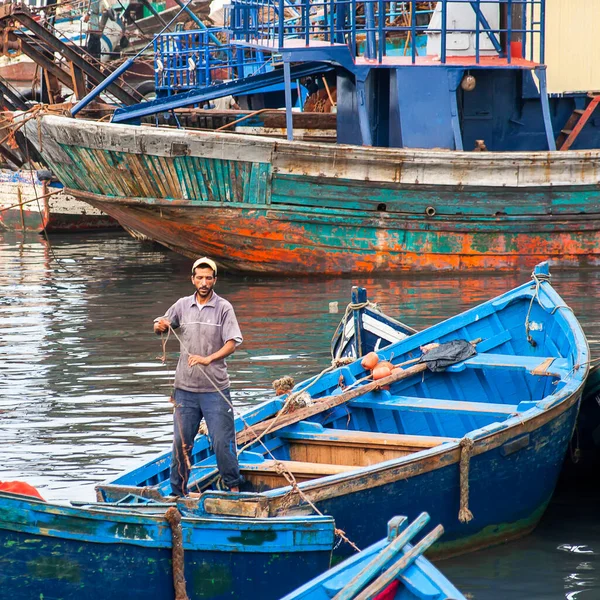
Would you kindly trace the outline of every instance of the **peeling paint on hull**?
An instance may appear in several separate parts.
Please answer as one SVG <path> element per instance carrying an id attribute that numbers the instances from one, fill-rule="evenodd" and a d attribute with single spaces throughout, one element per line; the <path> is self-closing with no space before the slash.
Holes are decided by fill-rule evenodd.
<path id="1" fill-rule="evenodd" d="M 41 122 L 44 154 L 71 194 L 110 214 L 126 226 L 185 255 L 210 254 L 231 269 L 269 273 L 299 274 L 306 273 L 336 274 L 382 272 L 402 270 L 505 269 L 529 268 L 548 257 L 564 266 L 597 266 L 600 260 L 600 151 L 577 151 L 570 153 L 473 153 L 371 148 L 281 141 L 231 134 L 167 130 L 77 121 L 56 117 L 44 117 Z M 34 144 L 38 143 L 38 128 L 28 124 L 24 128 Z"/>
<path id="2" fill-rule="evenodd" d="M 62 600 L 97 594 L 101 589 L 103 597 L 145 600 L 150 598 L 174 599 L 172 556 L 170 529 L 162 514 L 143 514 L 139 510 L 111 512 L 96 508 L 78 508 L 47 503 L 14 494 L 0 493 L 0 588 L 7 597 L 23 598 L 23 590 L 27 590 L 27 597 L 48 600 Z M 276 600 L 329 567 L 331 550 L 334 540 L 333 521 L 308 523 L 277 520 L 189 518 L 184 516 L 182 523 L 186 586 L 190 599 L 224 600 L 243 597 L 249 589 L 264 600 Z"/>

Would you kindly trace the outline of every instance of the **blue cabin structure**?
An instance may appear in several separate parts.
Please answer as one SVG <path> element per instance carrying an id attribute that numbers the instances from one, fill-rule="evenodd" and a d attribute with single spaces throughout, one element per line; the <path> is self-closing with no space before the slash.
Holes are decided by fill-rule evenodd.
<path id="1" fill-rule="evenodd" d="M 302 78 L 326 75 L 332 85 L 336 85 L 337 143 L 365 146 L 456 150 L 535 151 L 598 148 L 600 136 L 596 127 L 584 127 L 600 99 L 584 91 L 549 97 L 545 61 L 545 0 L 441 0 L 437 2 L 374 0 L 234 0 L 228 9 L 227 43 L 220 44 L 211 30 L 183 34 L 199 38 L 193 44 L 173 34 L 161 34 L 155 43 L 157 62 L 157 89 L 160 96 L 173 96 L 115 110 L 112 122 L 138 124 L 142 117 L 183 107 L 199 105 L 225 95 L 248 95 L 262 89 L 285 90 L 287 138 L 293 140 L 292 108 L 304 99 L 298 92 Z M 86 98 L 71 111 L 74 115 L 90 100 Z"/>
<path id="2" fill-rule="evenodd" d="M 394 16 L 399 3 L 381 0 L 301 0 L 293 5 L 299 16 L 293 20 L 287 19 L 285 0 L 234 0 L 231 26 L 234 40 L 249 47 L 281 54 L 289 85 L 289 67 L 291 63 L 320 61 L 336 65 L 338 98 L 338 142 L 389 147 L 441 148 L 459 150 L 473 148 L 476 139 L 484 139 L 489 149 L 516 150 L 523 141 L 512 143 L 510 125 L 523 128 L 515 111 L 518 103 L 534 97 L 538 114 L 526 115 L 532 129 L 539 129 L 533 145 L 543 149 L 556 149 L 547 91 L 544 57 L 544 20 L 545 0 L 442 0 L 436 3 L 430 22 L 418 22 L 419 7 L 424 3 L 411 0 L 400 4 L 408 6 L 409 22 L 398 23 Z M 388 52 L 391 40 L 399 37 L 418 39 L 427 36 L 427 53 L 419 54 L 418 44 L 411 44 L 409 53 Z M 316 12 L 324 17 L 316 23 L 312 18 Z M 532 132 L 527 141 L 529 149 L 536 134 Z M 268 13 L 278 15 L 274 20 L 267 20 Z M 292 129 L 288 127 L 288 138 L 292 140 Z"/>

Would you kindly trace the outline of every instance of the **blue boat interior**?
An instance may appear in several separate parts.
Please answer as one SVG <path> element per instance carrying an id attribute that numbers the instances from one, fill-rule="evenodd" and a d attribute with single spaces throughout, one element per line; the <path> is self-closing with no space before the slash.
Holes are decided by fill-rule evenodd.
<path id="1" fill-rule="evenodd" d="M 457 443 L 466 435 L 476 439 L 505 428 L 511 419 L 521 418 L 529 411 L 541 411 L 559 402 L 579 384 L 587 369 L 577 367 L 586 360 L 587 345 L 584 340 L 574 339 L 578 331 L 571 312 L 548 283 L 525 285 L 379 351 L 380 358 L 409 369 L 421 355 L 423 345 L 461 339 L 474 343 L 477 351 L 475 355 L 440 372 L 424 371 L 397 381 L 385 389 L 371 391 L 338 406 L 272 432 L 245 446 L 239 457 L 242 471 L 251 491 L 261 492 L 289 485 L 277 463 L 282 462 L 299 483 L 327 476 L 342 476 L 346 473 L 392 460 L 411 460 L 416 453 L 434 452 L 444 445 Z M 306 390 L 313 400 L 339 395 L 370 375 L 357 361 L 297 385 L 295 390 Z M 193 452 L 189 487 L 193 492 L 211 489 L 215 483 L 216 465 L 207 436 L 198 436 Z M 169 474 L 170 454 L 166 453 L 155 462 L 111 482 L 119 486 L 155 486 L 164 496 L 170 493 Z M 237 420 L 238 430 L 276 415 L 284 402 L 276 398 L 257 407 Z M 109 499 L 111 485 L 100 488 Z"/>

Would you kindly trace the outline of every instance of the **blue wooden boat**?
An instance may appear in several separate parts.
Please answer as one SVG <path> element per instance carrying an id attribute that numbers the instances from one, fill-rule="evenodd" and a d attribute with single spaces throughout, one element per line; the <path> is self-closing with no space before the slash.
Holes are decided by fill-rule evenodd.
<path id="1" fill-rule="evenodd" d="M 283 600 L 345 600 L 370 598 L 377 594 L 382 594 L 374 597 L 388 600 L 465 600 L 464 596 L 421 554 L 444 532 L 440 525 L 414 545 L 407 543 L 423 526 L 430 518 L 425 512 L 409 526 L 406 517 L 394 517 L 388 524 L 388 537 L 371 546 L 286 596 Z"/>
<path id="2" fill-rule="evenodd" d="M 224 502 L 209 495 L 217 476 L 214 458 L 206 436 L 197 437 L 193 451 L 190 490 L 204 492 L 196 502 L 211 514 L 238 514 L 241 509 L 263 515 L 293 514 L 313 508 L 332 516 L 351 541 L 361 547 L 376 542 L 376 531 L 384 527 L 391 516 L 405 513 L 410 519 L 423 509 L 444 526 L 447 535 L 434 549 L 440 555 L 453 555 L 523 536 L 536 526 L 552 495 L 572 433 L 589 365 L 589 347 L 577 319 L 549 283 L 548 265 L 544 262 L 534 270 L 533 281 L 378 351 L 380 357 L 404 368 L 374 383 L 359 361 L 328 371 L 297 385 L 293 392 L 305 391 L 305 407 L 283 415 L 279 413 L 289 398 L 274 398 L 248 411 L 236 420 L 242 472 L 255 493 Z M 129 493 L 159 498 L 170 493 L 169 474 L 170 453 L 166 452 L 153 461 L 98 488 L 100 499 L 113 502 Z M 440 372 L 425 371 L 422 347 L 432 343 L 445 343 L 461 339 L 475 342 L 477 354 Z M 346 544 L 337 551 L 350 550 Z M 293 393 L 295 401 L 303 397 Z"/>
<path id="3" fill-rule="evenodd" d="M 363 356 L 372 351 L 376 351 L 416 333 L 415 329 L 383 313 L 379 307 L 368 300 L 366 288 L 353 286 L 351 294 L 351 301 L 332 337 L 331 346 L 331 355 L 334 360 L 342 358 L 355 358 Z"/>
<path id="4" fill-rule="evenodd" d="M 334 539 L 334 524 L 330 517 L 297 517 L 275 518 L 215 517 L 184 506 L 151 502 L 144 504 L 126 504 L 73 506 L 64 506 L 6 492 L 0 492 L 0 587 L 5 595 L 17 598 L 38 598 L 49 600 L 81 599 L 87 595 L 138 600 L 174 598 L 174 575 L 181 566 L 189 599 L 233 599 L 247 597 L 250 588 L 253 597 L 276 599 L 328 568 Z M 169 510 L 181 515 L 181 523 L 175 526 L 181 535 L 182 544 L 172 543 L 178 536 L 167 520 Z M 181 552 L 177 558 L 173 548 Z"/>

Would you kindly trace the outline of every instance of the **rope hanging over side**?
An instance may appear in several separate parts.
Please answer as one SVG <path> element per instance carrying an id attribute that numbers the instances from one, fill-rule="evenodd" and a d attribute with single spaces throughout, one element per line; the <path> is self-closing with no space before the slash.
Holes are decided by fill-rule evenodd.
<path id="1" fill-rule="evenodd" d="M 174 507 L 169 507 L 165 514 L 165 518 L 170 526 L 172 534 L 172 560 L 173 580 L 175 595 L 175 600 L 189 600 L 186 589 L 186 584 L 184 574 L 184 554 L 181 523 L 181 515 L 178 509 Z"/>
<path id="2" fill-rule="evenodd" d="M 474 447 L 474 443 L 472 439 L 467 437 L 463 437 L 460 442 L 459 446 L 461 450 L 460 461 L 460 506 L 458 518 L 461 523 L 468 523 L 473 519 L 473 515 L 468 506 L 469 502 L 469 472 L 471 455 Z"/>
<path id="3" fill-rule="evenodd" d="M 325 516 L 299 487 L 293 473 L 279 460 L 275 458 L 271 451 L 264 443 L 262 439 L 268 432 L 270 428 L 268 428 L 244 446 L 238 450 L 238 455 L 251 445 L 258 442 L 275 462 L 276 472 L 284 477 L 292 489 L 282 498 L 283 511 L 279 514 L 284 514 L 293 505 L 297 503 L 296 498 L 300 498 L 312 508 L 314 512 L 321 516 Z M 173 571 L 176 594 L 175 600 L 188 600 L 187 595 L 177 596 L 177 584 L 175 567 L 178 562 L 182 565 L 178 576 L 183 583 L 183 591 L 185 595 L 185 582 L 183 574 L 183 547 L 181 543 L 181 558 L 175 559 L 176 535 L 173 531 Z M 291 397 L 306 395 L 311 400 L 310 395 L 303 390 L 299 390 L 288 396 L 282 409 L 278 412 L 270 426 L 273 427 L 278 418 L 284 414 Z M 253 430 L 252 426 L 245 421 L 243 415 L 239 414 L 231 402 L 218 389 L 215 383 L 204 370 L 205 375 L 235 413 L 240 417 L 246 428 Z M 360 552 L 359 548 L 348 538 L 343 530 L 336 528 L 334 533 L 340 540 L 349 544 L 356 552 Z M 169 326 L 169 332 L 174 335 L 186 352 L 190 353 L 173 328 Z M 309 386 L 334 367 L 329 367 L 323 371 L 315 378 L 309 380 Z M 163 340 L 163 351 L 166 360 L 166 341 Z M 180 521 L 182 516 L 174 508 Z M 352 385 L 357 385 L 363 380 L 358 380 Z M 179 538 L 181 541 L 181 529 L 179 525 Z"/>

